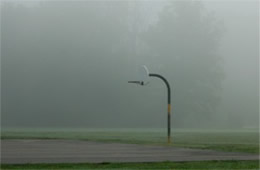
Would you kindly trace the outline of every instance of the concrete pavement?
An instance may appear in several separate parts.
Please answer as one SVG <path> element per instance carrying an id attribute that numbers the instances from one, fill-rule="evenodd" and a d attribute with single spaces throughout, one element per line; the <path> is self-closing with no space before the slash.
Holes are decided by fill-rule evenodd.
<path id="1" fill-rule="evenodd" d="M 161 146 L 143 145 L 131 144 L 109 143 L 95 142 L 75 140 L 29 140 L 1 140 L 1 162 L 5 164 L 13 164 L 36 163 L 74 163 L 87 162 L 91 163 L 112 162 L 147 162 L 170 161 L 191 161 L 214 160 L 259 160 L 259 155 L 255 154 L 251 154 L 230 152 L 223 152 L 208 150 L 171 147 Z"/>

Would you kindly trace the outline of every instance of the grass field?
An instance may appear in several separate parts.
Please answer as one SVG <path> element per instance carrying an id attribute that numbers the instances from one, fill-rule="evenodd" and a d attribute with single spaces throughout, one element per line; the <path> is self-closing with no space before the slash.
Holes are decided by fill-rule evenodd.
<path id="1" fill-rule="evenodd" d="M 168 145 L 166 141 L 166 134 L 165 129 L 3 129 L 1 135 L 1 139 L 74 139 L 96 141 L 109 142 L 130 143 L 141 144 L 164 145 Z M 250 129 L 228 130 L 204 130 L 200 129 L 196 130 L 188 129 L 180 129 L 172 131 L 172 144 L 169 146 L 174 146 L 194 148 L 209 149 L 225 151 L 232 151 L 254 153 L 259 153 L 259 133 L 258 129 Z"/>
<path id="2" fill-rule="evenodd" d="M 242 170 L 249 169 L 259 169 L 259 162 L 257 161 L 205 161 L 201 162 L 169 162 L 147 163 L 112 163 L 90 164 L 86 163 L 70 164 L 34 164 L 14 165 L 1 165 L 1 169 L 56 169 L 244 169 Z"/>

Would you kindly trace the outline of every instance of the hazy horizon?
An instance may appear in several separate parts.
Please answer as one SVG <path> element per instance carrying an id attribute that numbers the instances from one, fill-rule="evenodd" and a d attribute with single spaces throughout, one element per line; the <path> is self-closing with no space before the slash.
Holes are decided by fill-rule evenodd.
<path id="1" fill-rule="evenodd" d="M 128 80 L 136 80 L 139 66 L 146 65 L 151 72 L 161 74 L 169 80 L 172 88 L 172 128 L 259 128 L 259 1 L 236 1 L 232 0 L 222 1 L 194 1 L 190 0 L 182 1 L 46 1 L 5 1 L 1 2 L 1 128 L 8 128 L 16 127 L 35 128 L 39 127 L 62 128 L 166 128 L 167 114 L 166 87 L 161 81 L 153 78 L 147 86 L 139 86 L 127 83 Z"/>

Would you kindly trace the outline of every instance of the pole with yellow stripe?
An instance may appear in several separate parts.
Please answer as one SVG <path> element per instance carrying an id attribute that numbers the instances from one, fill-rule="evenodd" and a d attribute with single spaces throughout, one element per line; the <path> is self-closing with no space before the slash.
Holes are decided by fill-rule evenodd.
<path id="1" fill-rule="evenodd" d="M 149 74 L 150 77 L 156 77 L 161 79 L 162 80 L 163 80 L 167 87 L 167 101 L 168 105 L 167 116 L 167 130 L 168 140 L 168 144 L 172 143 L 171 142 L 171 90 L 170 85 L 167 80 L 167 79 L 162 76 L 158 74 Z"/>
<path id="2" fill-rule="evenodd" d="M 171 142 L 171 104 L 168 103 L 168 119 L 167 117 L 168 123 L 168 144 L 172 143 Z"/>

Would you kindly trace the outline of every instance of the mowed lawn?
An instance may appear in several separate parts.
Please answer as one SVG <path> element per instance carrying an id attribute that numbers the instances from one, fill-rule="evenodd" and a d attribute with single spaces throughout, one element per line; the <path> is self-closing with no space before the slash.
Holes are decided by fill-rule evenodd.
<path id="1" fill-rule="evenodd" d="M 20 169 L 18 170 L 25 169 L 60 169 L 154 169 L 158 170 L 159 169 L 215 169 L 213 170 L 220 169 L 225 169 L 229 170 L 234 169 L 240 169 L 244 170 L 249 169 L 259 169 L 259 162 L 257 161 L 196 161 L 194 162 L 166 162 L 144 163 L 91 163 L 76 163 L 72 164 L 67 163 L 59 164 L 33 164 L 11 165 L 1 165 L 1 169 Z"/>

